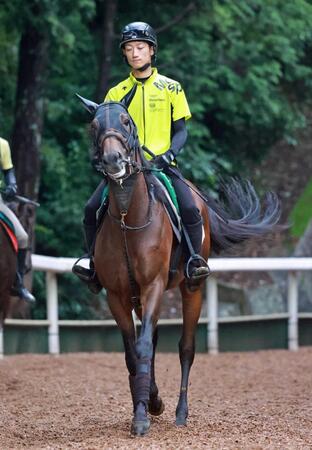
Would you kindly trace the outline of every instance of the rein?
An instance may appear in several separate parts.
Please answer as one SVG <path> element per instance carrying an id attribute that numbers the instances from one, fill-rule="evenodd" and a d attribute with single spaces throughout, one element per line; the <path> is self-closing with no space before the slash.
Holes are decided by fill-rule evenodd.
<path id="1" fill-rule="evenodd" d="M 129 139 L 126 140 L 118 131 L 110 129 L 105 134 L 102 142 L 108 137 L 113 137 L 119 140 L 127 151 L 128 157 L 125 161 L 127 165 L 127 173 L 121 180 L 115 179 L 107 174 L 113 181 L 112 188 L 112 195 L 114 195 L 120 211 L 120 218 L 115 216 L 111 211 L 110 207 L 108 207 L 107 213 L 111 220 L 120 226 L 123 239 L 123 246 L 128 275 L 131 294 L 130 300 L 134 307 L 141 308 L 142 306 L 140 300 L 140 292 L 138 284 L 135 279 L 133 264 L 130 256 L 127 235 L 127 231 L 140 231 L 146 229 L 152 222 L 152 199 L 149 194 L 149 199 L 146 223 L 142 224 L 144 225 L 134 226 L 127 225 L 125 221 L 131 201 L 132 195 L 137 174 L 144 171 L 144 167 L 133 160 L 131 160 L 131 154 L 136 152 L 139 148 L 130 149 L 128 142 Z M 125 187 L 122 186 L 124 181 L 126 181 Z M 135 176 L 132 180 L 131 175 Z M 141 161 L 142 161 L 141 155 L 139 153 Z"/>
<path id="2" fill-rule="evenodd" d="M 98 133 L 98 138 L 95 144 L 97 154 L 100 158 L 99 170 L 111 180 L 111 192 L 115 199 L 119 210 L 120 217 L 116 217 L 111 211 L 110 207 L 108 207 L 107 214 L 111 220 L 120 226 L 123 239 L 123 247 L 128 273 L 131 296 L 131 302 L 133 306 L 139 308 L 141 307 L 139 286 L 135 279 L 133 264 L 130 257 L 127 235 L 127 231 L 138 231 L 146 229 L 152 222 L 152 197 L 148 193 L 149 201 L 146 221 L 143 225 L 137 226 L 126 225 L 125 221 L 131 201 L 134 185 L 137 179 L 137 174 L 144 172 L 146 168 L 143 162 L 142 152 L 139 144 L 135 125 L 130 117 L 129 122 L 122 112 L 119 116 L 120 124 L 113 119 L 108 121 L 110 126 L 102 128 L 102 134 Z M 102 149 L 104 141 L 110 137 L 117 139 L 125 151 L 123 158 L 121 161 L 125 166 L 117 173 L 110 173 L 105 171 L 105 166 L 102 159 Z M 97 120 L 101 123 L 107 119 L 107 115 L 101 114 L 103 120 Z M 109 108 L 110 104 L 103 105 L 103 108 Z"/>
<path id="3" fill-rule="evenodd" d="M 130 287 L 131 291 L 131 302 L 135 308 L 136 307 L 141 308 L 140 295 L 139 288 L 137 283 L 135 279 L 133 265 L 130 256 L 127 237 L 127 231 L 138 231 L 146 229 L 152 222 L 152 199 L 149 194 L 149 200 L 147 216 L 147 220 L 143 225 L 139 226 L 131 226 L 126 224 L 125 220 L 128 213 L 128 208 L 130 203 L 132 191 L 134 187 L 133 183 L 128 190 L 128 194 L 126 197 L 126 202 L 122 205 L 120 213 L 120 218 L 116 217 L 111 211 L 109 206 L 107 212 L 112 221 L 119 225 L 122 233 L 123 241 L 124 252 L 126 261 L 129 280 Z M 115 195 L 116 201 L 120 200 L 122 202 L 123 198 L 118 197 L 118 193 L 121 188 L 115 190 Z M 127 187 L 125 189 L 127 192 Z"/>

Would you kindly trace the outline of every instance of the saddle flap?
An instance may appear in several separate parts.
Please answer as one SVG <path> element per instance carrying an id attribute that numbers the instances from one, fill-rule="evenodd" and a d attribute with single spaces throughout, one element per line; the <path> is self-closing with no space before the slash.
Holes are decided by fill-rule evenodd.
<path id="1" fill-rule="evenodd" d="M 5 231 L 11 243 L 13 248 L 16 253 L 18 252 L 18 242 L 15 233 L 14 226 L 12 223 L 4 213 L 0 212 L 0 223 L 3 228 Z"/>

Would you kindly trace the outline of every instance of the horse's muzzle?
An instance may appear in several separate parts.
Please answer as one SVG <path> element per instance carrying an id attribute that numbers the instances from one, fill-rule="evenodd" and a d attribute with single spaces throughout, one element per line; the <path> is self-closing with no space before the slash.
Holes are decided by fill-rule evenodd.
<path id="1" fill-rule="evenodd" d="M 119 152 L 114 152 L 103 156 L 102 161 L 102 166 L 105 173 L 109 176 L 114 179 L 119 179 L 123 177 L 125 175 L 126 171 L 126 162 L 123 157 Z"/>

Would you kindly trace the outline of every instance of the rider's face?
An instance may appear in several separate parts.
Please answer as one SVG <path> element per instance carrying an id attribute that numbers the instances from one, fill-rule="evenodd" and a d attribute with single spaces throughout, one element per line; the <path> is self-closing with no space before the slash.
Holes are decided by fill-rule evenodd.
<path id="1" fill-rule="evenodd" d="M 130 66 L 135 70 L 136 70 L 142 67 L 146 64 L 151 62 L 152 55 L 155 53 L 153 47 L 146 42 L 142 41 L 132 41 L 125 44 L 123 49 L 123 53 L 127 60 Z"/>

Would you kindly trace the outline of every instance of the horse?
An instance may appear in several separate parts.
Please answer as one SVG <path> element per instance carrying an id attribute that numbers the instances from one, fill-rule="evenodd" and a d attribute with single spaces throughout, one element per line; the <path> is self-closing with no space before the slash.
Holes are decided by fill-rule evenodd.
<path id="1" fill-rule="evenodd" d="M 131 435 L 144 436 L 150 429 L 149 414 L 158 416 L 164 411 L 164 403 L 159 394 L 155 376 L 155 354 L 157 342 L 157 324 L 160 312 L 162 296 L 166 290 L 179 286 L 183 307 L 183 320 L 182 333 L 179 343 L 179 355 L 181 371 L 181 380 L 175 420 L 177 426 L 187 425 L 188 409 L 188 391 L 189 377 L 195 354 L 195 331 L 200 315 L 202 300 L 202 283 L 191 290 L 184 271 L 184 256 L 182 255 L 175 274 L 169 279 L 171 255 L 178 245 L 169 217 L 165 209 L 158 179 L 153 175 L 152 164 L 146 161 L 138 141 L 137 130 L 125 104 L 117 102 L 95 103 L 82 97 L 77 94 L 86 109 L 92 114 L 91 131 L 99 164 L 108 180 L 109 192 L 109 206 L 96 235 L 94 253 L 94 263 L 98 279 L 106 290 L 109 307 L 122 335 L 125 352 L 125 360 L 129 375 L 129 383 L 133 406 L 133 416 L 131 424 Z M 233 179 L 223 190 L 228 201 L 227 207 L 223 202 L 211 201 L 211 206 L 192 184 L 194 200 L 201 214 L 204 228 L 201 256 L 206 260 L 212 251 L 220 251 L 245 240 L 271 232 L 280 219 L 280 206 L 278 198 L 274 193 L 267 193 L 262 205 L 251 183 Z M 133 310 L 141 322 L 140 332 L 136 335 L 133 317 Z"/>
<path id="2" fill-rule="evenodd" d="M 10 302 L 10 293 L 15 277 L 17 262 L 17 256 L 16 252 L 13 247 L 9 237 L 3 226 L 2 226 L 0 222 L 0 330 L 2 329 L 4 321 L 7 316 L 9 310 Z"/>

